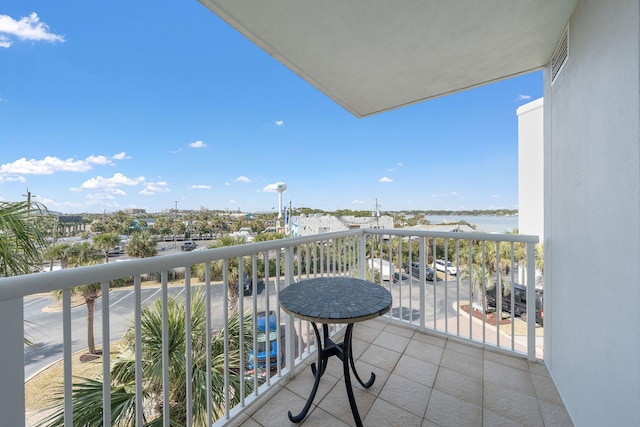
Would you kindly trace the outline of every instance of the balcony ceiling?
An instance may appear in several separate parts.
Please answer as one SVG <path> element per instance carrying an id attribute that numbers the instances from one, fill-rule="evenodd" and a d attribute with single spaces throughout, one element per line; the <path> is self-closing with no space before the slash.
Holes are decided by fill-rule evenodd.
<path id="1" fill-rule="evenodd" d="M 547 64 L 578 0 L 405 0 L 401 1 L 363 0 L 198 0 L 268 53 L 353 114 L 362 117 L 467 89 L 538 69 Z"/>

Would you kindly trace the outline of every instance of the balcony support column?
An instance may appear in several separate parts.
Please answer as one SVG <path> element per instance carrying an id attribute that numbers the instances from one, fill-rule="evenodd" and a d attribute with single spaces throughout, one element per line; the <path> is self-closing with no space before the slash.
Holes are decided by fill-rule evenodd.
<path id="1" fill-rule="evenodd" d="M 0 378 L 2 378 L 2 388 L 8 393 L 3 393 L 0 403 L 0 414 L 2 414 L 2 425 L 25 427 L 24 346 L 24 327 L 23 298 L 16 299 L 0 301 L 0 342 L 2 346 L 0 353 Z"/>

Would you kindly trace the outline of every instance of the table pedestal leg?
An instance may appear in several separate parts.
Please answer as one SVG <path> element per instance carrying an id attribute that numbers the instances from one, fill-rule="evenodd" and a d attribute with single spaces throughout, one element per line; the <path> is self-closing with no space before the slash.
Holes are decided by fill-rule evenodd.
<path id="1" fill-rule="evenodd" d="M 318 349 L 318 362 L 317 367 L 312 362 L 311 369 L 315 378 L 312 390 L 302 411 L 297 415 L 293 416 L 290 410 L 288 413 L 289 419 L 295 423 L 299 423 L 305 418 L 316 395 L 320 379 L 326 370 L 328 358 L 335 355 L 343 362 L 343 369 L 345 380 L 345 385 L 352 413 L 357 427 L 361 427 L 362 423 L 356 403 L 351 382 L 350 367 L 359 383 L 365 388 L 371 387 L 375 381 L 375 375 L 372 371 L 370 378 L 366 383 L 362 381 L 355 368 L 352 351 L 352 341 L 353 323 L 349 323 L 347 326 L 343 343 L 337 344 L 330 340 L 328 334 L 328 325 L 323 324 L 323 346 L 321 343 L 321 339 L 319 331 L 315 322 L 311 322 L 315 332 Z"/>

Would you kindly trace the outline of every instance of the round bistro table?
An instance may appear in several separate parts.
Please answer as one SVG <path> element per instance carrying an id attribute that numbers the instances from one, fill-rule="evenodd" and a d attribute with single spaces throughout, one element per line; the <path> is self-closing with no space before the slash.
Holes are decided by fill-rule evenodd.
<path id="1" fill-rule="evenodd" d="M 295 423 L 301 422 L 307 415 L 317 391 L 320 379 L 326 370 L 329 357 L 336 356 L 342 361 L 347 394 L 356 425 L 361 427 L 362 424 L 353 393 L 349 367 L 358 381 L 365 388 L 371 387 L 376 380 L 373 371 L 367 383 L 362 381 L 355 368 L 352 351 L 352 332 L 355 323 L 381 316 L 391 308 L 392 300 L 391 293 L 382 286 L 365 280 L 346 277 L 318 277 L 320 278 L 307 279 L 291 285 L 281 291 L 279 295 L 280 305 L 284 311 L 298 318 L 311 322 L 313 327 L 318 345 L 318 363 L 310 366 L 315 379 L 313 387 L 305 405 L 301 412 L 295 416 L 288 412 L 289 419 Z M 343 342 L 335 343 L 329 337 L 328 324 L 346 324 L 347 326 Z M 321 337 L 317 323 L 323 323 L 323 341 Z"/>

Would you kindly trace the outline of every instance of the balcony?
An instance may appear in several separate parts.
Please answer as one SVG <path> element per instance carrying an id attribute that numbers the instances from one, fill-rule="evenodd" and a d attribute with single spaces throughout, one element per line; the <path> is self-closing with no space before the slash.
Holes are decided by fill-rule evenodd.
<path id="1" fill-rule="evenodd" d="M 393 308 L 384 317 L 356 325 L 354 332 L 354 354 L 359 369 L 375 371 L 378 379 L 372 388 L 363 392 L 356 386 L 356 397 L 365 425 L 383 424 L 388 416 L 414 426 L 426 420 L 440 425 L 508 421 L 512 424 L 539 425 L 570 422 L 541 358 L 543 328 L 535 324 L 535 316 L 527 316 L 527 323 L 505 312 L 502 299 L 496 300 L 496 310 L 504 312 L 501 326 L 490 325 L 490 311 L 481 311 L 478 316 L 469 316 L 464 306 L 485 305 L 489 282 L 498 278 L 512 284 L 525 277 L 527 283 L 535 283 L 534 246 L 538 239 L 532 236 L 428 232 L 422 231 L 361 229 L 151 258 L 126 262 L 0 279 L 0 342 L 5 343 L 0 353 L 3 398 L 0 408 L 7 425 L 23 425 L 34 420 L 25 417 L 24 389 L 25 357 L 22 346 L 27 297 L 55 290 L 62 291 L 62 310 L 58 315 L 61 340 L 58 355 L 65 365 L 63 384 L 65 425 L 73 425 L 71 355 L 84 345 L 85 322 L 72 318 L 70 288 L 99 282 L 103 291 L 96 310 L 96 343 L 118 341 L 129 323 L 135 333 L 135 417 L 163 416 L 166 426 L 174 404 L 168 393 L 161 393 L 162 414 L 146 414 L 142 397 L 144 385 L 142 311 L 155 298 L 165 311 L 172 294 L 187 302 L 200 298 L 206 299 L 206 348 L 212 349 L 216 331 L 224 331 L 224 349 L 237 348 L 240 356 L 234 360 L 226 349 L 222 354 L 225 390 L 206 410 L 206 418 L 218 425 L 286 424 L 287 410 L 297 411 L 312 384 L 308 366 L 317 347 L 310 325 L 286 314 L 278 308 L 278 290 L 305 278 L 321 276 L 352 276 L 375 281 L 388 288 L 393 296 Z M 332 416 L 348 424 L 352 424 L 338 363 L 331 360 L 305 425 L 314 425 Z M 256 348 L 259 313 L 273 313 L 279 330 L 276 341 L 282 355 L 274 360 L 273 367 L 253 376 L 248 369 L 247 348 Z M 228 327 L 230 294 L 227 290 L 234 274 L 265 284 L 238 298 L 238 312 L 247 314 L 246 333 L 234 338 Z M 403 260 L 432 265 L 434 258 L 445 258 L 464 270 L 456 276 L 440 274 L 440 280 L 429 282 L 422 272 L 414 276 L 398 270 Z M 161 369 L 169 382 L 168 326 L 165 315 L 162 326 Z M 105 425 L 111 424 L 112 406 L 110 388 L 104 386 L 100 410 Z M 387 281 L 385 272 L 369 268 L 371 258 L 382 258 L 393 268 Z M 102 357 L 104 378 L 111 378 L 110 367 L 114 357 L 106 346 Z M 530 286 L 527 291 L 526 312 L 535 313 L 535 288 Z M 109 286 L 116 279 L 129 283 L 125 296 Z M 143 280 L 148 277 L 160 278 L 147 298 Z M 194 399 L 186 398 L 187 419 L 193 419 Z M 222 281 L 210 278 L 213 264 L 221 267 Z M 205 275 L 198 281 L 193 266 L 205 264 Z M 473 270 L 490 280 L 481 280 L 478 286 L 472 286 Z M 343 325 L 331 325 L 332 335 L 343 334 Z M 186 358 L 186 372 L 191 372 L 194 356 Z M 231 392 L 228 384 L 239 378 L 239 388 Z M 169 279 L 177 274 L 185 276 L 175 283 Z M 190 304 L 186 304 L 186 319 L 191 319 Z M 192 396 L 191 381 L 187 381 L 187 396 Z M 188 350 L 196 339 L 186 340 Z M 489 265 L 499 266 L 493 274 Z M 127 320 L 122 320 L 123 305 Z"/>

